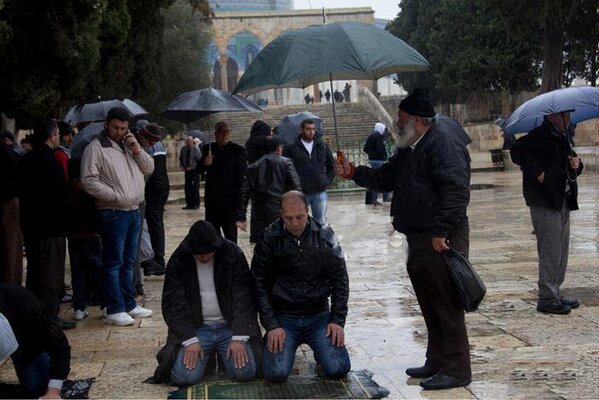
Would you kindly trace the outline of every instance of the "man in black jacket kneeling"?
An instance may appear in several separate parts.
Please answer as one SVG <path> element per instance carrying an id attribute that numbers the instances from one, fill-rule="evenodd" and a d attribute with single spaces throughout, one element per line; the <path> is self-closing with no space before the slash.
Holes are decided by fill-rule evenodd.
<path id="1" fill-rule="evenodd" d="M 219 236 L 213 226 L 208 221 L 197 221 L 191 227 L 189 233 L 173 254 L 168 263 L 162 298 L 162 308 L 164 319 L 168 326 L 167 343 L 158 354 L 159 365 L 154 374 L 155 381 L 184 386 L 197 384 L 203 376 L 211 354 L 216 352 L 224 363 L 227 375 L 234 380 L 249 380 L 255 377 L 260 360 L 260 333 L 252 290 L 252 278 L 243 252 L 236 244 Z"/>
<path id="2" fill-rule="evenodd" d="M 266 229 L 262 238 L 256 246 L 252 263 L 252 271 L 255 281 L 261 322 L 267 333 L 264 354 L 263 372 L 266 379 L 272 382 L 284 382 L 292 370 L 297 348 L 303 343 L 308 344 L 314 352 L 315 360 L 320 364 L 325 375 L 331 378 L 341 378 L 350 371 L 350 359 L 345 345 L 344 326 L 346 318 L 349 289 L 348 277 L 343 253 L 334 233 L 329 226 L 324 227 L 308 214 L 308 203 L 305 195 L 298 191 L 289 191 L 281 197 L 281 218 L 274 222 Z M 329 309 L 329 296 L 332 303 Z"/>

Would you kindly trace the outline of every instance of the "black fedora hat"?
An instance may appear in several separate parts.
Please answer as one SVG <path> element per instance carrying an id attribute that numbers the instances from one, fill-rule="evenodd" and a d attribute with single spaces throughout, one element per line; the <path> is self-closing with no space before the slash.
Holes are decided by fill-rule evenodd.
<path id="1" fill-rule="evenodd" d="M 211 223 L 203 220 L 198 220 L 191 227 L 188 234 L 183 241 L 182 245 L 185 250 L 195 255 L 211 253 L 219 249 L 223 245 L 224 240 L 216 231 Z"/>

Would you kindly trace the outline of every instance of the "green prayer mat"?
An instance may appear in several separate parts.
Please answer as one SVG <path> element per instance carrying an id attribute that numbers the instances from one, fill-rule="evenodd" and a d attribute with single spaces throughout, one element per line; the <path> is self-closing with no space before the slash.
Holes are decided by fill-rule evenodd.
<path id="1" fill-rule="evenodd" d="M 177 390 L 169 393 L 168 399 L 303 399 L 307 398 L 314 399 L 378 399 L 386 397 L 389 393 L 387 389 L 380 386 L 371 378 L 372 374 L 368 370 L 350 372 L 345 379 L 333 380 L 314 376 L 310 377 L 292 376 L 284 383 L 269 383 L 263 380 L 259 380 L 248 382 L 236 382 L 229 380 L 220 380 L 210 381 Z"/>

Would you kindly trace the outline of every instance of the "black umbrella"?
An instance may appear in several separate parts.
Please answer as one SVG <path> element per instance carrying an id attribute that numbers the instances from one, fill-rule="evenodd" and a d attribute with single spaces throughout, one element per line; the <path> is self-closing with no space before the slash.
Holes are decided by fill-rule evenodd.
<path id="1" fill-rule="evenodd" d="M 188 123 L 218 112 L 237 111 L 262 112 L 262 109 L 248 100 L 240 96 L 231 94 L 225 91 L 209 87 L 204 89 L 183 93 L 170 102 L 166 109 L 161 114 L 163 117 L 183 123 Z"/>
<path id="2" fill-rule="evenodd" d="M 117 107 L 122 107 L 128 110 L 133 118 L 147 115 L 148 113 L 145 109 L 135 102 L 129 99 L 125 99 L 121 100 L 117 99 L 91 102 L 72 107 L 67 113 L 64 118 L 64 121 L 74 126 L 80 123 L 101 121 L 105 120 L 107 112 L 112 108 Z"/>

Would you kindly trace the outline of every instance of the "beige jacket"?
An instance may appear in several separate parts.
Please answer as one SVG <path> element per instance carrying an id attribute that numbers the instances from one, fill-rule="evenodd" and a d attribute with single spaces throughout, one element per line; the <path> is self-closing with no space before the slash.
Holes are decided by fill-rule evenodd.
<path id="1" fill-rule="evenodd" d="M 117 143 L 110 139 L 103 132 L 88 145 L 83 153 L 81 167 L 81 181 L 83 189 L 95 199 L 97 209 L 116 209 L 125 211 L 138 209 L 139 205 L 144 199 L 144 175 L 149 175 L 153 172 L 154 166 L 153 158 L 143 150 L 139 155 L 134 155 L 128 148 L 122 149 Z"/>

